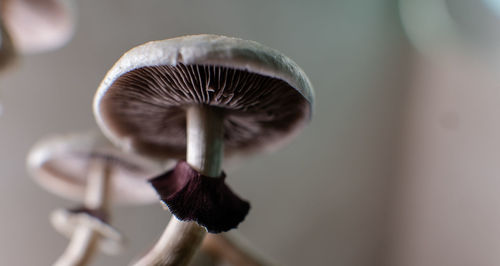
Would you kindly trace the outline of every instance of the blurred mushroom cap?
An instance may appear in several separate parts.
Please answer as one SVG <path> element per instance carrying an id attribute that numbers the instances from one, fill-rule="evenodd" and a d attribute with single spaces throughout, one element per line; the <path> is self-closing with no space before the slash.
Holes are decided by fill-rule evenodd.
<path id="1" fill-rule="evenodd" d="M 57 49 L 64 45 L 70 40 L 74 33 L 76 17 L 75 4 L 75 0 L 3 0 L 1 4 L 1 16 L 7 30 L 11 36 L 17 51 L 24 54 L 29 53 L 37 53 Z"/>
<path id="2" fill-rule="evenodd" d="M 105 161 L 111 165 L 111 184 L 112 202 L 124 204 L 143 204 L 157 202 L 158 199 L 154 190 L 146 180 L 164 171 L 164 167 L 168 166 L 168 161 L 164 164 L 138 155 L 125 153 L 115 147 L 101 135 L 97 133 L 88 134 L 59 135 L 39 141 L 30 151 L 27 162 L 28 168 L 35 180 L 43 187 L 57 195 L 77 201 L 83 201 L 85 195 L 88 172 L 93 161 Z"/>

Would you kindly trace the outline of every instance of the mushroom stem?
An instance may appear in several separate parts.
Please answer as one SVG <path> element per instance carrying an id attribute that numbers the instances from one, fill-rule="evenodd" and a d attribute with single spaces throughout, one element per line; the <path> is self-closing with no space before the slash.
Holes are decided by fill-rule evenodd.
<path id="1" fill-rule="evenodd" d="M 83 226 L 79 226 L 75 231 L 72 237 L 68 246 L 64 252 L 54 264 L 54 266 L 81 266 L 88 265 L 97 247 L 98 234 L 91 228 Z"/>
<path id="2" fill-rule="evenodd" d="M 106 212 L 109 210 L 110 202 L 110 193 L 109 193 L 111 182 L 110 175 L 111 167 L 111 163 L 107 161 L 99 161 L 95 160 L 97 161 L 91 163 L 91 167 L 89 173 L 86 192 L 84 200 L 84 204 L 86 208 Z"/>
<path id="3" fill-rule="evenodd" d="M 197 248 L 201 243 L 206 232 L 206 230 L 194 222 L 187 222 L 181 221 L 174 217 L 172 217 L 164 232 L 153 248 L 142 258 L 133 265 L 136 266 L 159 266 L 188 265 Z"/>
<path id="4" fill-rule="evenodd" d="M 196 105 L 188 107 L 187 111 L 187 163 L 203 175 L 213 177 L 219 177 L 221 173 L 221 167 L 223 156 L 223 117 L 215 108 L 201 105 Z"/>
<path id="5" fill-rule="evenodd" d="M 99 234 L 92 228 L 87 225 L 82 224 L 77 227 L 71 238 L 70 243 L 64 252 L 54 265 L 57 266 L 80 266 L 87 265 L 90 261 L 95 253 L 98 244 Z M 101 212 L 106 214 L 108 209 L 110 198 L 108 191 L 110 186 L 110 163 L 94 161 L 90 166 L 84 203 L 85 208 Z"/>
<path id="6" fill-rule="evenodd" d="M 221 164 L 223 156 L 223 118 L 215 108 L 202 105 L 190 106 L 187 110 L 187 149 L 186 160 L 188 164 L 202 174 L 206 176 L 217 178 L 221 175 Z M 197 249 L 198 249 L 206 233 L 206 229 L 200 226 L 194 222 L 182 221 L 173 216 L 162 235 L 151 251 L 133 265 L 136 266 L 179 266 L 188 265 Z"/>
<path id="7" fill-rule="evenodd" d="M 233 232 L 229 233 L 215 234 L 207 234 L 202 244 L 202 249 L 213 257 L 219 261 L 227 262 L 231 265 L 248 266 L 268 266 L 277 265 L 269 259 L 260 254 L 260 253 L 251 247 L 249 243 L 244 239 Z"/>

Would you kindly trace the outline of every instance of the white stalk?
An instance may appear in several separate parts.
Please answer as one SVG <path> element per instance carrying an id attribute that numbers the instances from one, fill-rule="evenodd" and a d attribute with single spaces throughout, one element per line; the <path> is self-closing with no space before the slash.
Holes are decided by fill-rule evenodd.
<path id="1" fill-rule="evenodd" d="M 223 117 L 216 109 L 202 106 L 190 106 L 187 111 L 187 163 L 192 167 L 204 175 L 211 177 L 219 177 L 221 174 L 221 167 L 223 156 Z"/>
<path id="2" fill-rule="evenodd" d="M 60 258 L 55 262 L 54 266 L 81 266 L 88 265 L 94 254 L 97 249 L 99 234 L 87 224 L 80 224 L 75 230 L 71 238 L 70 243 Z M 87 183 L 86 194 L 84 200 L 84 206 L 89 209 L 96 210 L 105 213 L 107 213 L 109 207 L 110 195 L 109 191 L 110 183 L 110 168 L 107 162 L 99 161 L 96 160 L 91 163 Z"/>
<path id="3" fill-rule="evenodd" d="M 203 106 L 192 106 L 187 109 L 187 163 L 203 175 L 216 178 L 221 175 L 221 164 L 223 156 L 223 117 L 214 108 Z M 197 249 L 198 249 L 206 233 L 206 229 L 198 225 L 194 222 L 184 222 L 179 220 L 173 216 L 162 235 L 153 248 L 133 266 L 181 266 L 188 265 Z"/>
<path id="4" fill-rule="evenodd" d="M 78 226 L 75 230 L 71 238 L 71 240 L 68 246 L 64 252 L 55 263 L 54 266 L 81 266 L 88 265 L 96 249 L 98 238 L 97 233 L 92 229 L 85 226 Z"/>
<path id="5" fill-rule="evenodd" d="M 227 262 L 231 265 L 246 266 L 268 266 L 277 265 L 272 260 L 266 257 L 258 251 L 253 248 L 247 240 L 235 232 L 230 233 L 212 234 L 207 234 L 202 244 L 202 249 L 213 257 L 220 261 Z"/>

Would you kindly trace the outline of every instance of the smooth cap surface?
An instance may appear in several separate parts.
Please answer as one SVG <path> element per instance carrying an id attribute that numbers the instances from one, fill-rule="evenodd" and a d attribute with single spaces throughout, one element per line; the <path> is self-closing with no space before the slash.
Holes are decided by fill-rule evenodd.
<path id="1" fill-rule="evenodd" d="M 159 41 L 150 42 L 132 49 L 122 56 L 107 74 L 99 87 L 94 99 L 94 112 L 97 121 L 106 136 L 118 145 L 142 153 L 159 157 L 184 156 L 186 144 L 186 124 L 185 109 L 191 105 L 203 105 L 217 108 L 224 117 L 224 142 L 226 154 L 254 151 L 275 147 L 285 142 L 300 130 L 310 118 L 313 101 L 313 89 L 304 72 L 290 59 L 279 52 L 255 42 L 215 35 L 194 35 Z"/>
<path id="2" fill-rule="evenodd" d="M 111 180 L 112 201 L 116 203 L 129 204 L 143 204 L 157 202 L 156 193 L 146 180 L 162 172 L 164 168 L 158 162 L 135 155 L 125 153 L 116 148 L 100 134 L 88 134 L 55 136 L 41 141 L 34 146 L 29 154 L 27 163 L 29 170 L 36 181 L 42 186 L 53 193 L 66 198 L 78 201 L 82 201 L 85 195 L 87 178 L 91 164 L 94 160 L 103 161 L 112 164 L 110 176 Z"/>

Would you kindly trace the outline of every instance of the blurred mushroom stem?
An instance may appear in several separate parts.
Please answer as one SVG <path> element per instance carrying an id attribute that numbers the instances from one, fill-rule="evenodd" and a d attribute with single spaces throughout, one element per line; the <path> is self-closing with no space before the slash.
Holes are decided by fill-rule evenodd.
<path id="1" fill-rule="evenodd" d="M 74 233 L 67 248 L 54 265 L 57 266 L 81 266 L 89 264 L 97 248 L 97 244 L 100 236 L 98 232 L 87 224 L 82 224 L 77 227 Z M 107 214 L 109 209 L 110 201 L 110 195 L 109 191 L 110 183 L 110 175 L 111 167 L 110 163 L 94 160 L 91 164 L 89 171 L 89 175 L 84 203 L 84 207 L 89 210 L 96 211 L 100 213 Z"/>
<path id="2" fill-rule="evenodd" d="M 187 111 L 187 152 L 186 156 L 188 164 L 202 174 L 211 178 L 218 178 L 221 174 L 221 166 L 223 155 L 223 116 L 214 108 L 201 105 L 189 107 Z M 171 220 L 160 238 L 151 251 L 133 265 L 138 266 L 177 266 L 188 265 L 194 254 L 201 244 L 207 230 L 194 222 L 180 221 L 173 215 Z"/>

